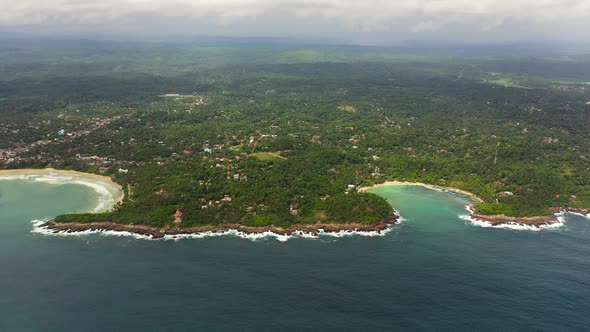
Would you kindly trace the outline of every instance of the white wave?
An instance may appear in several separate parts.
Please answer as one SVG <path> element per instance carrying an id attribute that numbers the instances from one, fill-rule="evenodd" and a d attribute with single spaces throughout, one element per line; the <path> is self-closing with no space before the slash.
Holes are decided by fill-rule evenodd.
<path id="1" fill-rule="evenodd" d="M 100 235 L 107 236 L 128 237 L 132 237 L 138 239 L 149 240 L 153 240 L 152 236 L 143 235 L 135 233 L 123 231 L 101 230 L 91 230 L 71 232 L 54 230 L 49 228 L 44 224 L 49 220 L 34 220 L 31 222 L 34 228 L 30 231 L 33 233 L 39 234 L 47 236 L 75 236 Z"/>
<path id="2" fill-rule="evenodd" d="M 0 180 L 22 180 L 46 183 L 54 185 L 75 184 L 88 187 L 94 190 L 97 195 L 98 201 L 97 205 L 89 212 L 94 213 L 107 212 L 112 209 L 121 193 L 120 189 L 106 182 L 98 180 L 91 180 L 87 179 L 83 176 L 75 174 L 54 173 L 48 172 L 50 173 L 38 174 L 11 174 L 0 176 Z"/>
<path id="3" fill-rule="evenodd" d="M 57 173 L 47 173 L 45 174 L 9 174 L 0 176 L 0 180 L 26 180 L 39 182 L 43 182 L 53 184 L 65 184 L 73 180 L 74 176 L 73 175 Z"/>
<path id="4" fill-rule="evenodd" d="M 285 242 L 295 237 L 292 235 L 279 234 L 268 231 L 268 232 L 248 234 L 234 229 L 230 229 L 232 230 L 214 232 L 212 231 L 197 233 L 184 234 L 172 235 L 165 235 L 163 240 L 175 240 L 175 241 L 183 239 L 199 239 L 215 237 L 228 236 L 233 236 L 254 241 L 260 240 L 266 238 L 274 238 L 280 242 Z"/>
<path id="5" fill-rule="evenodd" d="M 116 203 L 116 199 L 115 195 L 102 184 L 86 181 L 81 180 L 77 180 L 72 182 L 73 183 L 89 187 L 93 189 L 98 195 L 98 203 L 96 207 L 91 211 L 93 213 L 106 212 L 112 209 Z"/>
<path id="6" fill-rule="evenodd" d="M 172 235 L 165 235 L 161 240 L 170 240 L 177 241 L 183 239 L 199 239 L 226 236 L 233 236 L 254 241 L 256 241 L 268 238 L 273 238 L 280 242 L 285 242 L 291 239 L 301 238 L 306 239 L 318 239 L 321 237 L 332 237 L 341 238 L 347 236 L 356 236 L 371 237 L 384 236 L 392 231 L 392 225 L 383 231 L 354 231 L 326 232 L 321 229 L 316 233 L 297 231 L 289 235 L 285 234 L 278 234 L 270 231 L 259 233 L 246 233 L 233 229 L 225 231 L 219 231 L 217 232 L 211 231 L 195 233 Z M 44 224 L 49 220 L 32 220 L 33 230 L 30 232 L 44 235 L 55 236 L 78 236 L 97 235 L 127 237 L 132 237 L 137 239 L 152 240 L 156 240 L 151 236 L 143 235 L 135 233 L 123 231 L 101 230 L 91 230 L 71 232 L 65 231 L 59 231 L 50 229 Z"/>
<path id="7" fill-rule="evenodd" d="M 557 228 L 561 227 L 565 225 L 565 220 L 563 211 L 555 214 L 557 218 L 558 222 L 536 226 L 527 225 L 513 222 L 508 222 L 497 225 L 493 225 L 491 222 L 475 218 L 472 216 L 474 211 L 472 209 L 470 205 L 466 205 L 466 210 L 470 213 L 467 215 L 459 215 L 460 219 L 467 221 L 469 221 L 472 225 L 487 228 L 509 229 L 516 230 L 536 231 L 540 231 L 544 229 L 550 229 Z"/>
<path id="8" fill-rule="evenodd" d="M 220 231 L 216 232 L 210 231 L 206 232 L 185 234 L 171 235 L 165 235 L 164 240 L 198 239 L 225 236 L 233 236 L 254 241 L 270 238 L 273 238 L 280 242 L 285 242 L 291 239 L 303 238 L 304 239 L 318 239 L 322 237 L 332 237 L 341 238 L 347 236 L 360 236 L 369 237 L 384 236 L 390 232 L 392 228 L 390 227 L 382 231 L 351 231 L 327 232 L 323 229 L 319 229 L 318 232 L 312 232 L 296 231 L 290 234 L 278 234 L 270 231 L 259 233 L 249 233 L 243 232 L 233 229 L 225 231 Z"/>
<path id="9" fill-rule="evenodd" d="M 567 211 L 566 213 L 573 215 L 582 217 L 590 219 L 590 213 L 588 214 L 579 213 L 575 212 Z"/>
<path id="10" fill-rule="evenodd" d="M 558 218 L 559 222 L 537 226 L 533 226 L 511 222 L 507 222 L 502 224 L 496 225 L 492 225 L 490 222 L 474 218 L 468 215 L 464 215 L 459 217 L 462 219 L 470 222 L 475 226 L 490 228 L 509 229 L 516 230 L 539 231 L 545 229 L 562 227 L 564 224 L 563 218 Z"/>
<path id="11" fill-rule="evenodd" d="M 291 239 L 301 238 L 308 239 L 318 239 L 321 237 L 332 237 L 341 238 L 347 236 L 358 236 L 369 237 L 384 236 L 392 231 L 392 227 L 389 227 L 382 231 L 361 231 L 345 230 L 337 232 L 327 232 L 323 229 L 319 229 L 318 232 L 312 232 L 296 231 L 290 234 L 278 234 L 270 231 L 259 233 L 246 233 L 234 229 L 225 231 L 213 232 L 211 231 L 207 232 L 173 235 L 168 235 L 164 236 L 164 240 L 196 239 L 225 236 L 233 236 L 256 241 L 267 238 L 273 238 L 280 242 L 285 242 Z"/>

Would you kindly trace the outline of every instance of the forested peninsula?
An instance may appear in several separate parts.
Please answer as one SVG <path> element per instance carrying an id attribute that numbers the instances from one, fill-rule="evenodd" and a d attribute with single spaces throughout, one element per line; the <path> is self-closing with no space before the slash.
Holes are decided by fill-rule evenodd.
<path id="1" fill-rule="evenodd" d="M 394 180 L 461 189 L 482 199 L 474 205 L 475 215 L 492 220 L 501 215 L 516 221 L 535 220 L 559 210 L 585 211 L 590 205 L 590 128 L 590 90 L 587 86 L 590 61 L 587 56 L 572 54 L 567 61 L 553 55 L 509 54 L 484 55 L 475 50 L 419 50 L 398 48 L 322 47 L 246 48 L 172 44 L 88 44 L 82 45 L 66 44 L 33 48 L 20 44 L 0 46 L 1 71 L 0 86 L 0 165 L 3 169 L 47 168 L 81 171 L 106 176 L 121 185 L 125 199 L 108 213 L 57 216 L 52 227 L 76 229 L 93 228 L 100 224 L 128 230 L 143 228 L 174 233 L 202 230 L 241 229 L 246 232 L 274 230 L 285 233 L 301 230 L 356 230 L 381 231 L 398 219 L 385 199 L 358 189 Z"/>

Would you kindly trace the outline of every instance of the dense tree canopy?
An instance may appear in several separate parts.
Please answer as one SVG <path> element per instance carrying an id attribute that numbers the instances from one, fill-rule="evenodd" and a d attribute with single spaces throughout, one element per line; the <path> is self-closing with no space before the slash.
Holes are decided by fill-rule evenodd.
<path id="1" fill-rule="evenodd" d="M 522 57 L 486 58 L 471 54 L 413 54 L 406 51 L 335 48 L 319 50 L 313 59 L 294 49 L 253 49 L 139 45 L 135 48 L 118 45 L 85 46 L 33 50 L 24 46 L 0 48 L 0 113 L 0 150 L 4 167 L 16 168 L 49 166 L 109 174 L 126 189 L 126 201 L 111 214 L 59 216 L 58 221 L 112 221 L 121 223 L 163 225 L 172 222 L 175 209 L 183 211 L 183 226 L 230 222 L 257 225 L 327 222 L 372 223 L 391 214 L 391 207 L 380 197 L 356 192 L 358 187 L 396 179 L 455 187 L 473 192 L 487 202 L 477 207 L 481 213 L 521 216 L 546 214 L 551 206 L 590 207 L 590 139 L 588 125 L 590 121 L 590 93 L 581 80 L 590 76 L 587 57 L 574 58 L 579 70 L 553 59 Z M 162 98 L 167 92 L 187 95 Z"/>

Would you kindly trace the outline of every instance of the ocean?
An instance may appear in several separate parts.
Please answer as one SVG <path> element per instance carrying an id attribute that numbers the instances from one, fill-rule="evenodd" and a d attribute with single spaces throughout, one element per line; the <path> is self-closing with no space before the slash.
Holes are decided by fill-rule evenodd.
<path id="1" fill-rule="evenodd" d="M 98 204 L 100 197 L 91 187 L 74 184 L 45 183 L 28 180 L 0 181 L 0 331 L 368 331 L 435 330 L 470 331 L 476 330 L 565 331 L 590 329 L 590 219 L 568 214 L 563 227 L 538 231 L 484 228 L 462 218 L 471 199 L 459 194 L 412 186 L 388 186 L 372 190 L 388 199 L 405 220 L 380 237 L 349 236 L 343 237 L 297 238 L 282 242 L 274 238 L 253 240 L 230 236 L 197 239 L 167 240 L 145 240 L 122 236 L 89 235 L 77 236 L 50 236 L 32 232 L 32 221 L 45 219 L 65 212 L 88 211 Z"/>

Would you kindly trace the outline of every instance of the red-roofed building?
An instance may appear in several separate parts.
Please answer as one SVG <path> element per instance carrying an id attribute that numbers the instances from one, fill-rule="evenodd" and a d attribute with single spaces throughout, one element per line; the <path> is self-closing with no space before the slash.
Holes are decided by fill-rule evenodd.
<path id="1" fill-rule="evenodd" d="M 182 220 L 181 219 L 183 215 L 184 214 L 180 211 L 182 210 L 177 209 L 175 215 L 174 213 L 175 221 L 173 222 L 178 223 L 180 223 Z"/>

